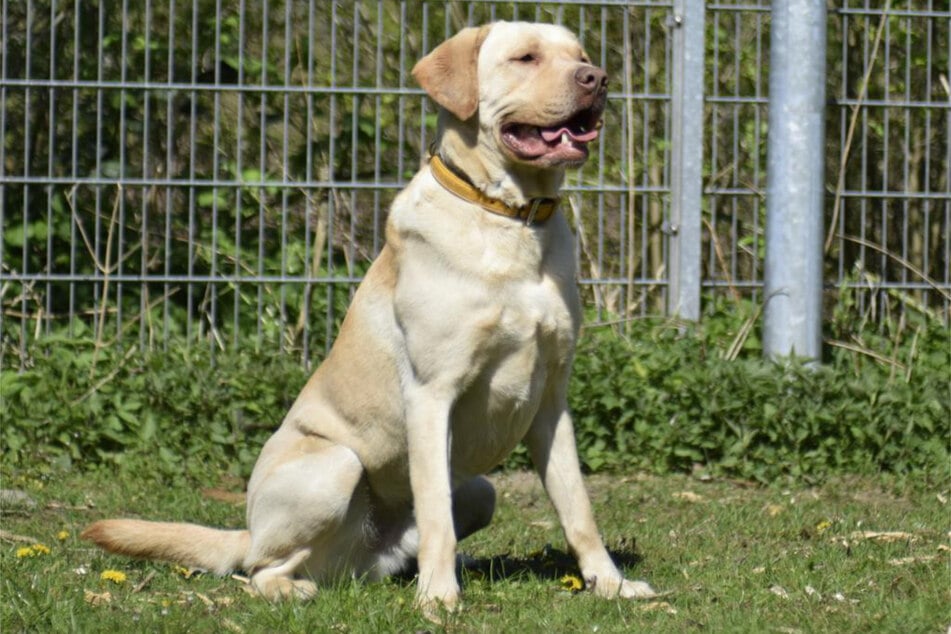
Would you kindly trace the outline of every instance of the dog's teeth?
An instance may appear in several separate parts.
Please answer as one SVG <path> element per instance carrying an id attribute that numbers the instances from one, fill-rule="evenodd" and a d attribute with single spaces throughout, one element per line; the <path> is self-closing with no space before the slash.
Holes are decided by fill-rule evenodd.
<path id="1" fill-rule="evenodd" d="M 569 143 L 569 137 L 567 133 L 568 132 L 563 132 L 561 138 L 561 144 L 565 144 Z"/>

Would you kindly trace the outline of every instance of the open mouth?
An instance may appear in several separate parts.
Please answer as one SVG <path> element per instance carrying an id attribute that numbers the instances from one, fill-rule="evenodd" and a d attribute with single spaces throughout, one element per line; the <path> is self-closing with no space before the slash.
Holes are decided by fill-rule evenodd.
<path id="1" fill-rule="evenodd" d="M 599 137 L 601 108 L 588 108 L 578 112 L 568 119 L 550 126 L 542 126 L 524 123 L 511 123 L 503 125 L 501 129 L 501 140 L 519 159 L 556 164 L 583 162 L 587 158 L 588 152 L 587 144 Z"/>

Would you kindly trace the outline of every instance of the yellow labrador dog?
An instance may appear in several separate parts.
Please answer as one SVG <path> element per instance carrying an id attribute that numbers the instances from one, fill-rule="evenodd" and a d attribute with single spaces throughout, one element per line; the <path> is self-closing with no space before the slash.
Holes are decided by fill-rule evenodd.
<path id="1" fill-rule="evenodd" d="M 437 137 L 430 160 L 395 199 L 386 227 L 386 244 L 358 290 L 330 354 L 309 380 L 277 431 L 264 446 L 248 485 L 247 530 L 220 530 L 193 525 L 121 519 L 95 522 L 82 535 L 110 551 L 138 557 L 168 560 L 221 573 L 243 568 L 260 594 L 270 598 L 313 595 L 321 582 L 346 576 L 381 578 L 418 560 L 417 603 L 425 609 L 456 606 L 460 592 L 455 569 L 457 541 L 490 523 L 496 495 L 483 474 L 501 462 L 521 440 L 527 445 L 588 586 L 603 597 L 639 598 L 655 595 L 648 583 L 625 580 L 603 545 L 583 483 L 565 392 L 581 317 L 572 234 L 557 206 L 565 169 L 582 164 L 588 156 L 587 144 L 597 137 L 606 98 L 606 73 L 591 63 L 576 38 L 567 29 L 550 25 L 499 22 L 478 28 L 466 28 L 418 62 L 412 74 L 440 107 Z"/>

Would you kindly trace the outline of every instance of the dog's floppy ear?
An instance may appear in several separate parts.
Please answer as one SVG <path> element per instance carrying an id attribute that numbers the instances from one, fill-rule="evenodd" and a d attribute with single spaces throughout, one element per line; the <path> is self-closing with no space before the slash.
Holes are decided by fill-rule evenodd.
<path id="1" fill-rule="evenodd" d="M 477 111 L 479 98 L 477 64 L 480 47 L 490 29 L 489 24 L 481 27 L 467 27 L 439 45 L 417 63 L 411 72 L 423 89 L 441 106 L 461 120 L 466 121 Z"/>

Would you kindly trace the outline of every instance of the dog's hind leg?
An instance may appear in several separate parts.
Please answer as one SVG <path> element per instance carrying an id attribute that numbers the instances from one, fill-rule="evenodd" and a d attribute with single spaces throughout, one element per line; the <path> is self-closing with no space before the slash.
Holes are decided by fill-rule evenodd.
<path id="1" fill-rule="evenodd" d="M 272 601 L 282 599 L 310 599 L 318 592 L 316 583 L 308 579 L 295 578 L 296 571 L 311 555 L 311 550 L 307 548 L 301 548 L 288 557 L 276 560 L 263 567 L 257 569 L 253 574 L 251 580 L 252 587 L 262 596 Z"/>
<path id="2" fill-rule="evenodd" d="M 376 539 L 370 540 L 366 552 L 364 571 L 368 579 L 378 580 L 394 574 L 404 573 L 416 566 L 419 547 L 419 533 L 411 508 L 404 513 L 395 512 L 391 508 L 389 514 L 369 513 L 370 520 L 367 524 L 376 530 Z M 460 541 L 488 525 L 492 518 L 495 506 L 495 491 L 491 483 L 484 477 L 478 476 L 470 479 L 454 489 L 452 506 L 454 530 L 458 541 Z M 354 507 L 360 503 L 355 498 Z"/>
<path id="3" fill-rule="evenodd" d="M 452 508 L 454 528 L 457 539 L 460 541 L 487 526 L 490 522 L 494 513 L 496 497 L 494 488 L 488 480 L 481 476 L 476 476 L 464 482 L 453 491 L 452 498 Z"/>
<path id="4" fill-rule="evenodd" d="M 252 586 L 267 599 L 307 598 L 316 593 L 315 581 L 346 576 L 360 565 L 361 551 L 365 548 L 362 530 L 366 514 L 364 470 L 356 454 L 348 448 L 323 439 L 279 431 L 266 445 L 249 485 L 248 520 L 251 542 L 245 566 L 250 573 Z M 312 579 L 300 578 L 303 571 Z"/>

